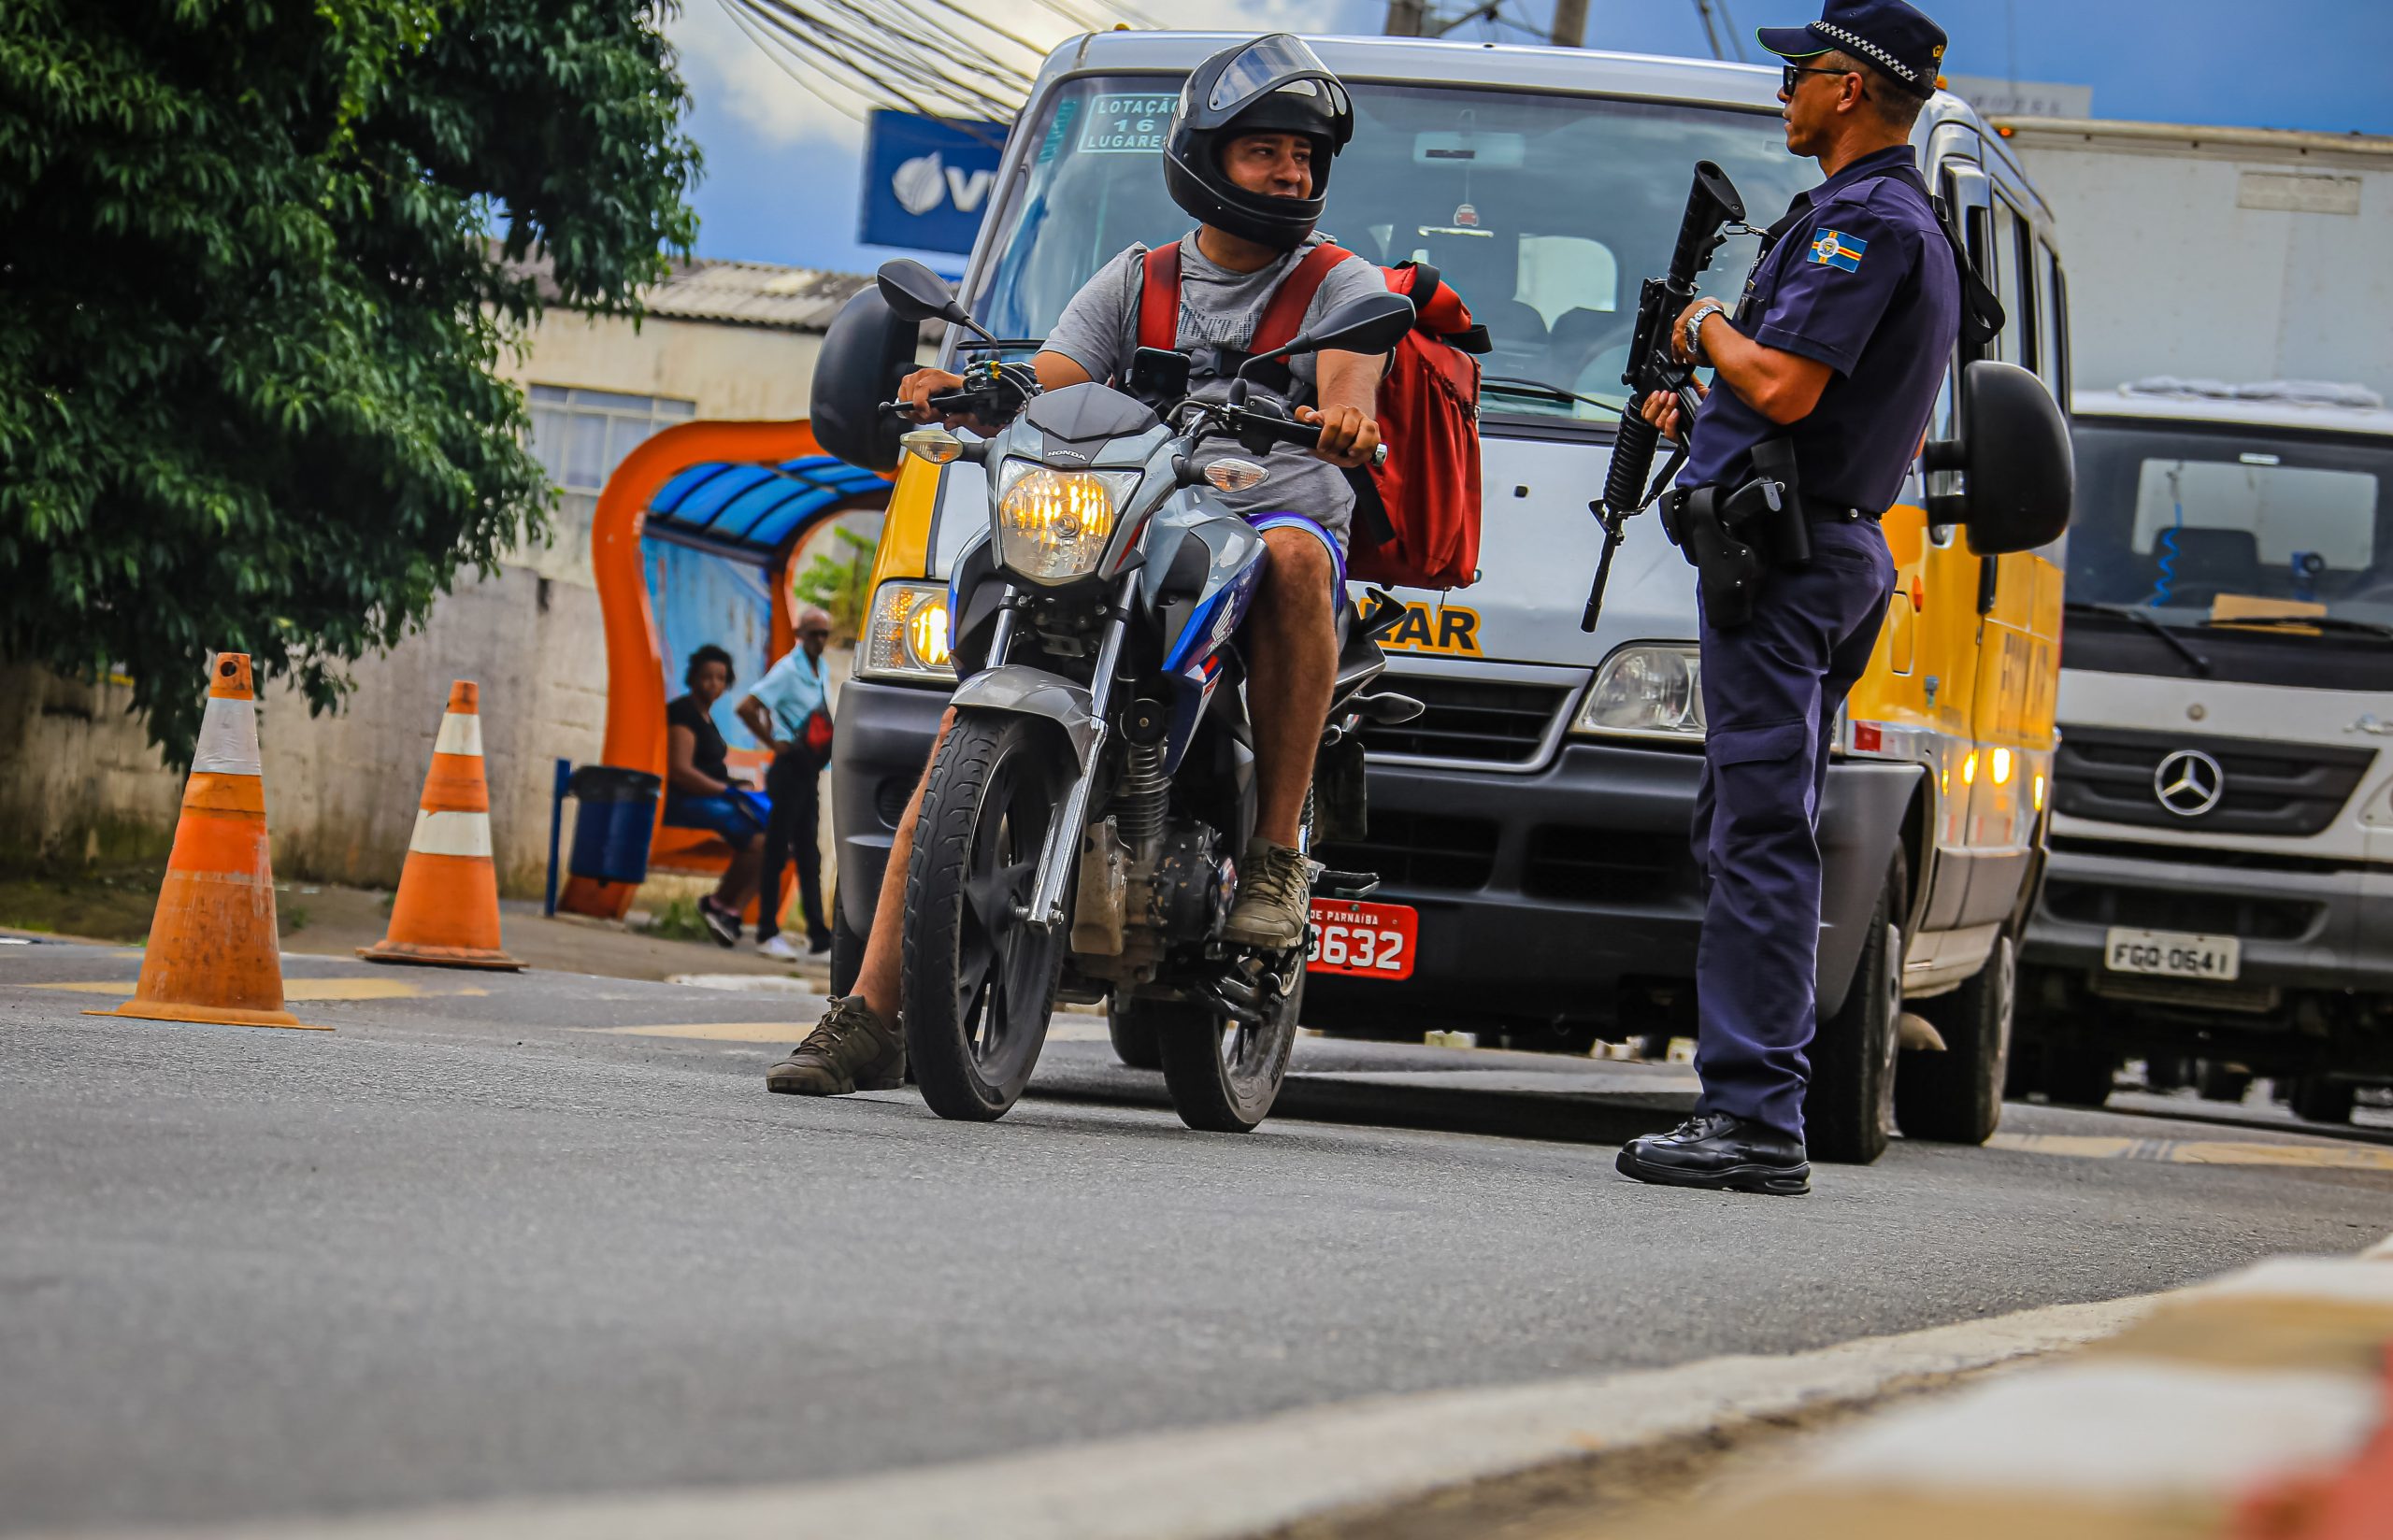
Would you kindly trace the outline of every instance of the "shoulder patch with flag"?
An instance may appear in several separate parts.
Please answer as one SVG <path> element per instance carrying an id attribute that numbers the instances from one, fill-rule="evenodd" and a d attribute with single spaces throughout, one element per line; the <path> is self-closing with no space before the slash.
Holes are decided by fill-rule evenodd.
<path id="1" fill-rule="evenodd" d="M 1809 261 L 1848 271 L 1856 271 L 1869 244 L 1864 240 L 1824 226 L 1816 231 L 1809 250 Z"/>

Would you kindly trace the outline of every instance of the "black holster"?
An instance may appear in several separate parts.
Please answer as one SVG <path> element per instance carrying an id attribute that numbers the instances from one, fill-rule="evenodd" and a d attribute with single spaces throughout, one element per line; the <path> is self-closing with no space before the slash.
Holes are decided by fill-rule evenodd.
<path id="1" fill-rule="evenodd" d="M 1665 532 L 1697 570 L 1706 620 L 1716 628 L 1732 629 L 1750 621 L 1767 570 L 1774 566 L 1799 566 L 1811 561 L 1812 548 L 1790 443 L 1776 438 L 1755 447 L 1755 478 L 1734 489 L 1715 484 L 1670 491 L 1658 506 Z"/>

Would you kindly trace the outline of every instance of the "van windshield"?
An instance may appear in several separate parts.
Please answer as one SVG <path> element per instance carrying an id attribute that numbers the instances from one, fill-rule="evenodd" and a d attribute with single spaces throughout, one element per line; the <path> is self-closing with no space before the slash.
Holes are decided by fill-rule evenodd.
<path id="1" fill-rule="evenodd" d="M 2142 607 L 2172 625 L 2315 613 L 2378 625 L 2393 622 L 2393 512 L 2384 492 L 2393 471 L 2393 447 L 2356 435 L 2297 435 L 2282 430 L 2079 419 L 2074 425 L 2077 496 L 2069 536 L 2067 591 L 2071 601 Z"/>
<path id="2" fill-rule="evenodd" d="M 1351 145 L 1336 159 L 1322 230 L 1383 266 L 1412 259 L 1437 266 L 1492 335 L 1483 394 L 1488 412 L 1613 420 L 1641 280 L 1665 271 L 1697 159 L 1715 160 L 1741 190 L 1755 223 L 1767 223 L 1816 173 L 1784 150 L 1779 120 L 1772 112 L 1490 90 L 1357 82 L 1351 87 L 1358 123 Z M 1184 235 L 1192 224 L 1165 193 L 1160 153 L 1179 82 L 1171 77 L 1080 78 L 1052 97 L 1012 224 L 974 311 L 1000 337 L 1043 337 L 1073 293 L 1107 260 L 1135 242 L 1154 246 Z M 1732 236 L 1714 256 L 1702 290 L 1732 302 L 1758 249 L 1755 236 Z"/>

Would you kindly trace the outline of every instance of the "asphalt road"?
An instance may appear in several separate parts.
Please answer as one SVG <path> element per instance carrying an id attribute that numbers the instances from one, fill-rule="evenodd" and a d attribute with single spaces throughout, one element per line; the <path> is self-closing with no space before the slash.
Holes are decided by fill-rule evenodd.
<path id="1" fill-rule="evenodd" d="M 1304 1041 L 1285 1118 L 1247 1137 L 1192 1134 L 1155 1105 L 1159 1082 L 1115 1068 L 1091 1018 L 1066 1019 L 1033 1097 L 995 1126 L 939 1122 L 908 1092 L 823 1102 L 767 1096 L 760 1074 L 814 1002 L 552 974 L 486 976 L 292 959 L 294 1010 L 335 1034 L 179 1026 L 81 1016 L 138 971 L 134 952 L 50 944 L 0 949 L 0 1531 L 404 1508 L 439 1501 L 810 1480 L 1208 1422 L 1359 1396 L 1798 1349 L 2033 1306 L 2147 1292 L 2281 1250 L 2351 1251 L 2393 1229 L 2393 1153 L 2371 1144 L 2015 1105 L 1996 1149 L 1899 1144 L 1872 1169 L 1823 1168 L 1804 1202 L 1646 1190 L 1613 1175 L 1610 1139 L 1669 1120 L 1693 1090 L 1684 1069 Z M 1512 1125 L 1540 1139 L 1455 1132 Z"/>

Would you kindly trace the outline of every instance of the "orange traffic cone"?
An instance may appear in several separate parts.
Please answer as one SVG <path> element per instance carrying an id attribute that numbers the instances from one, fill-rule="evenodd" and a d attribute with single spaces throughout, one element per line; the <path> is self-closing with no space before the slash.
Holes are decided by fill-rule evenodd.
<path id="1" fill-rule="evenodd" d="M 222 652 L 215 659 L 201 730 L 135 997 L 116 1009 L 85 1014 L 208 1023 L 332 1030 L 301 1022 L 285 1010 L 250 657 Z"/>
<path id="2" fill-rule="evenodd" d="M 478 706 L 478 685 L 461 680 L 452 683 L 385 939 L 358 954 L 374 962 L 517 970 L 524 965 L 503 951 Z"/>

